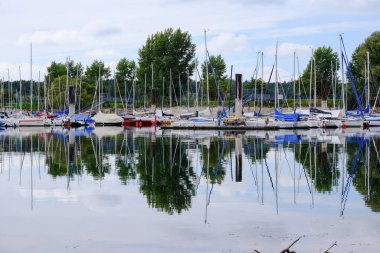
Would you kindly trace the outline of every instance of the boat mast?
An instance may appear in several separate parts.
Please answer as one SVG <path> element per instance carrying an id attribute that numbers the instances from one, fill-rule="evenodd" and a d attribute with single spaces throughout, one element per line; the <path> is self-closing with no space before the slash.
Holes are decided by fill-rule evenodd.
<path id="1" fill-rule="evenodd" d="M 208 69 L 208 58 L 207 43 L 206 28 L 204 31 L 205 43 L 205 47 L 206 63 L 205 61 L 206 69 L 206 81 L 207 97 L 207 104 L 210 110 L 210 105 L 209 90 L 209 86 Z"/>
<path id="2" fill-rule="evenodd" d="M 189 100 L 190 99 L 189 88 L 190 84 L 189 86 L 189 70 L 187 70 L 187 106 L 188 112 L 190 111 L 189 108 L 190 107 Z"/>
<path id="3" fill-rule="evenodd" d="M 277 64 L 277 58 L 278 44 L 278 40 L 276 43 L 275 63 L 275 110 L 277 107 L 278 91 L 278 81 Z"/>
<path id="4" fill-rule="evenodd" d="M 164 101 L 164 91 L 165 81 L 165 77 L 163 77 L 162 90 L 162 103 L 161 108 L 163 111 Z"/>
<path id="5" fill-rule="evenodd" d="M 293 67 L 293 110 L 295 113 L 296 107 L 296 87 L 295 89 L 296 85 L 295 70 L 296 54 L 296 52 L 294 51 Z"/>
<path id="6" fill-rule="evenodd" d="M 345 97 L 345 82 L 344 71 L 344 67 L 342 47 L 342 34 L 340 34 L 340 45 L 341 61 L 341 67 L 342 83 L 342 104 L 344 115 L 345 115 L 346 108 Z"/>
<path id="7" fill-rule="evenodd" d="M 46 84 L 46 79 L 45 77 L 44 84 L 44 107 L 45 115 L 47 115 L 47 99 Z"/>
<path id="8" fill-rule="evenodd" d="M 81 99 L 82 83 L 82 76 L 81 74 L 79 84 L 79 88 L 78 103 L 78 112 L 82 111 L 81 110 Z"/>
<path id="9" fill-rule="evenodd" d="M 171 67 L 170 69 L 170 73 L 169 88 L 169 107 L 171 111 L 172 105 L 172 76 Z"/>
<path id="10" fill-rule="evenodd" d="M 196 89 L 195 102 L 195 106 L 197 112 L 198 110 L 198 93 L 199 91 L 197 75 L 197 60 L 196 58 L 194 62 L 195 78 L 195 85 Z"/>
<path id="11" fill-rule="evenodd" d="M 12 98 L 12 86 L 10 81 L 9 68 L 8 69 L 8 73 L 7 71 L 8 75 L 8 102 L 9 106 L 8 106 L 10 110 L 12 107 L 12 102 L 11 104 Z"/>
<path id="12" fill-rule="evenodd" d="M 299 69 L 299 59 L 297 55 L 297 62 L 298 78 L 299 78 L 298 83 L 298 90 L 299 102 L 299 106 L 300 110 L 302 108 L 301 99 L 301 77 Z"/>
<path id="13" fill-rule="evenodd" d="M 178 73 L 179 88 L 179 105 L 181 108 L 182 104 L 182 89 L 181 80 L 180 73 Z"/>
<path id="14" fill-rule="evenodd" d="M 367 105 L 369 109 L 370 103 L 370 64 L 369 53 L 367 50 L 366 54 L 367 52 Z"/>
<path id="15" fill-rule="evenodd" d="M 144 75 L 144 111 L 146 108 L 146 85 L 147 87 L 146 83 L 147 85 L 146 80 L 146 72 Z"/>
<path id="16" fill-rule="evenodd" d="M 334 88 L 335 98 L 336 100 L 337 88 L 337 79 L 338 67 L 338 63 L 339 59 L 336 59 L 335 64 L 334 79 Z M 333 108 L 336 109 L 336 108 L 337 107 Z"/>
<path id="17" fill-rule="evenodd" d="M 101 112 L 101 73 L 100 66 L 99 64 L 99 68 L 98 83 L 98 100 L 99 104 L 98 107 L 98 111 Z"/>
<path id="18" fill-rule="evenodd" d="M 257 89 L 257 80 L 258 74 L 259 60 L 259 56 L 260 52 L 257 52 L 256 70 L 255 76 L 254 89 L 254 106 L 253 111 L 256 112 L 256 105 Z"/>
<path id="19" fill-rule="evenodd" d="M 310 61 L 310 78 L 309 93 L 309 108 L 311 107 L 312 91 L 312 83 L 313 77 L 312 79 L 313 71 L 313 50 L 312 48 L 312 53 Z"/>
<path id="20" fill-rule="evenodd" d="M 33 86 L 33 82 L 32 67 L 32 42 L 30 45 L 30 79 L 31 77 L 30 84 L 30 110 L 32 114 L 32 102 Z"/>
<path id="21" fill-rule="evenodd" d="M 336 97 L 335 92 L 334 77 L 334 71 L 333 62 L 331 59 L 331 83 L 333 86 L 333 107 L 335 110 L 335 95 Z"/>
<path id="22" fill-rule="evenodd" d="M 151 64 L 151 74 L 152 78 L 151 83 L 152 81 L 151 86 L 151 101 L 152 103 L 153 95 L 154 81 L 154 74 L 153 61 Z M 151 106 L 153 106 L 152 104 Z"/>
<path id="23" fill-rule="evenodd" d="M 316 88 L 317 90 L 316 85 L 316 61 L 314 57 L 313 56 L 314 70 L 314 105 L 315 109 L 317 105 L 317 101 Z"/>
<path id="24" fill-rule="evenodd" d="M 36 93 L 38 93 L 37 102 L 38 106 L 37 104 L 38 112 L 40 112 L 40 70 L 39 72 L 38 83 L 37 88 L 38 92 Z"/>
<path id="25" fill-rule="evenodd" d="M 260 107 L 262 110 L 263 106 L 263 92 L 264 78 L 263 76 L 264 74 L 263 56 L 263 52 L 261 52 L 261 71 L 262 69 L 261 78 L 262 81 L 261 86 L 261 102 Z"/>
<path id="26" fill-rule="evenodd" d="M 116 98 L 116 85 L 115 83 L 116 75 L 114 72 L 114 78 L 113 82 L 114 90 L 114 106 L 115 114 L 117 114 Z M 144 102 L 144 107 L 145 105 L 145 100 Z"/>
<path id="27" fill-rule="evenodd" d="M 21 73 L 21 66 L 19 66 L 19 79 L 20 95 L 20 112 L 22 112 L 22 88 Z M 4 112 L 4 107 L 3 110 Z"/>
<path id="28" fill-rule="evenodd" d="M 132 86 L 133 90 L 133 111 L 132 111 L 134 114 L 135 110 L 135 97 L 136 83 L 136 73 L 134 73 L 133 82 L 133 88 Z"/>
<path id="29" fill-rule="evenodd" d="M 66 101 L 68 109 L 70 106 L 70 97 L 69 82 L 69 63 L 70 59 L 68 56 L 67 61 L 67 68 L 66 83 L 66 91 L 67 101 Z M 65 109 L 64 107 L 63 109 Z"/>

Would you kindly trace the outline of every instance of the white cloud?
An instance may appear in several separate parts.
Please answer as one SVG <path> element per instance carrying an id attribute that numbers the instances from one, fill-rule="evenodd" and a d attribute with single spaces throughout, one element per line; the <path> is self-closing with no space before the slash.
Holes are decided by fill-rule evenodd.
<path id="1" fill-rule="evenodd" d="M 91 57 L 105 57 L 105 61 L 118 61 L 121 55 L 134 60 L 138 57 L 137 51 L 145 42 L 148 35 L 171 27 L 189 31 L 197 48 L 198 59 L 204 59 L 203 28 L 209 29 L 209 50 L 211 54 L 222 54 L 227 65 L 234 64 L 234 69 L 249 69 L 245 76 L 250 74 L 255 64 L 255 52 L 264 50 L 278 38 L 281 42 L 287 36 L 288 41 L 298 45 L 298 54 L 310 55 L 305 46 L 311 44 L 315 47 L 325 45 L 334 47 L 332 38 L 343 32 L 351 39 L 347 41 L 346 48 L 354 48 L 365 39 L 365 37 L 380 26 L 380 20 L 375 12 L 380 8 L 380 1 L 376 0 L 363 1 L 359 0 L 346 1 L 340 0 L 333 1 L 327 0 L 250 0 L 220 0 L 216 6 L 215 1 L 205 0 L 196 0 L 189 1 L 177 0 L 115 1 L 110 9 L 108 1 L 100 1 L 90 6 L 84 1 L 75 1 L 69 0 L 64 3 L 54 3 L 44 0 L 36 0 L 36 2 L 7 1 L 1 4 L 4 11 L 0 17 L 0 22 L 6 24 L 2 32 L 5 39 L 0 41 L 2 60 L 17 65 L 22 62 L 27 62 L 29 57 L 27 45 L 31 42 L 36 45 L 33 53 L 36 64 L 42 65 L 52 61 L 63 61 L 68 56 L 86 65 L 90 63 Z M 267 63 L 273 61 L 273 57 L 266 53 L 264 61 Z M 301 70 L 306 61 L 301 61 Z M 286 48 L 287 54 L 293 49 Z M 282 66 L 292 68 L 291 64 Z M 0 74 L 6 70 L 0 68 Z M 24 25 L 26 19 L 29 25 Z"/>
<path id="2" fill-rule="evenodd" d="M 332 1 L 330 0 L 312 0 L 309 5 L 309 8 L 314 10 L 325 10 L 329 12 L 336 12 L 334 11 L 339 10 L 342 12 L 346 12 L 344 13 L 351 12 L 357 13 L 360 12 L 368 12 L 366 13 L 377 12 L 380 8 L 380 1 L 376 0 L 349 0 L 351 1 L 339 0 Z"/>
<path id="3" fill-rule="evenodd" d="M 30 63 L 12 64 L 13 63 L 4 62 L 0 62 L 0 79 L 7 80 L 8 80 L 8 69 L 9 71 L 10 80 L 19 80 L 20 78 L 20 71 L 21 73 L 21 79 L 24 80 L 29 80 L 30 78 Z M 40 80 L 42 81 L 46 73 L 46 69 L 47 65 L 37 65 L 33 64 L 32 71 L 33 76 L 33 80 L 38 80 L 40 74 Z"/>
<path id="4" fill-rule="evenodd" d="M 216 36 L 212 38 L 211 39 L 208 44 L 208 50 L 211 55 L 211 52 L 216 52 L 217 54 L 234 53 L 239 53 L 243 52 L 247 53 L 249 50 L 248 44 L 248 40 L 247 36 L 243 35 L 238 35 L 231 33 L 221 33 Z M 204 53 L 204 48 L 203 51 Z"/>
<path id="5" fill-rule="evenodd" d="M 69 30 L 63 29 L 64 30 L 50 31 L 36 31 L 30 34 L 24 34 L 20 36 L 19 35 L 18 41 L 17 41 L 19 45 L 23 45 L 31 43 L 36 44 L 46 45 L 47 44 L 61 45 L 68 44 L 79 43 L 83 41 L 83 38 L 78 31 L 73 30 Z"/>
<path id="6" fill-rule="evenodd" d="M 296 55 L 302 55 L 304 56 L 311 55 L 311 50 L 312 46 L 310 45 L 306 45 L 295 43 L 291 43 L 283 42 L 285 43 L 280 43 L 278 46 L 278 56 L 289 56 L 294 54 L 295 51 L 296 53 Z M 272 56 L 275 56 L 276 51 L 276 47 L 274 46 L 269 46 L 271 47 L 267 47 L 267 53 Z"/>
<path id="7" fill-rule="evenodd" d="M 96 37 L 105 37 L 115 35 L 122 33 L 123 29 L 123 27 L 121 25 L 117 24 L 111 24 L 107 22 L 101 22 L 97 21 L 90 24 L 85 27 L 83 32 L 88 33 Z"/>
<path id="8" fill-rule="evenodd" d="M 120 55 L 116 50 L 110 49 L 94 49 L 96 50 L 87 51 L 85 54 L 86 57 L 91 58 L 100 58 L 100 59 L 104 57 L 109 57 L 120 56 Z"/>

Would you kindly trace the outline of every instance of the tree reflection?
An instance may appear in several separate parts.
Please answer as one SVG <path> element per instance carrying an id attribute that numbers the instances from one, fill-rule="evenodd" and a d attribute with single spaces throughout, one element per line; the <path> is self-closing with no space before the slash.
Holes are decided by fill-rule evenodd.
<path id="1" fill-rule="evenodd" d="M 180 213 L 184 210 L 188 210 L 191 206 L 191 199 L 195 194 L 195 186 L 193 182 L 195 182 L 196 176 L 186 154 L 187 146 L 183 145 L 179 138 L 167 137 L 161 137 L 156 140 L 148 139 L 150 144 L 145 146 L 141 143 L 135 147 L 141 148 L 143 146 L 147 149 L 145 150 L 138 150 L 139 157 L 137 165 L 137 171 L 139 175 L 140 183 L 140 190 L 146 197 L 149 205 L 162 211 L 172 214 L 176 212 Z M 149 159 L 148 164 L 144 164 L 144 160 L 140 155 L 146 154 Z"/>
<path id="2" fill-rule="evenodd" d="M 295 177 L 296 165 L 299 169 L 299 178 L 304 175 L 311 193 L 331 193 L 339 184 L 343 212 L 352 186 L 363 196 L 363 201 L 375 212 L 380 212 L 380 174 L 379 169 L 380 157 L 378 148 L 380 139 L 364 135 L 345 138 L 341 145 L 317 142 L 303 142 L 298 135 L 275 135 L 275 142 L 268 142 L 269 137 L 262 138 L 246 136 L 242 133 L 224 133 L 222 137 L 191 138 L 187 139 L 172 135 L 157 136 L 152 132 L 138 135 L 133 131 L 126 131 L 122 134 L 111 136 L 97 136 L 93 133 L 82 136 L 75 136 L 73 131 L 62 130 L 55 132 L 25 136 L 1 136 L 0 141 L 2 153 L 11 152 L 23 153 L 22 159 L 32 151 L 35 162 L 45 161 L 48 174 L 54 178 L 67 177 L 68 184 L 76 176 L 89 175 L 96 180 L 102 180 L 106 177 L 114 175 L 121 184 L 126 185 L 133 180 L 138 180 L 140 193 L 146 198 L 149 206 L 170 214 L 179 213 L 190 208 L 201 178 L 205 179 L 207 186 L 208 202 L 210 202 L 213 187 L 224 182 L 228 168 L 231 172 L 231 181 L 241 182 L 242 174 L 250 169 L 259 195 L 264 193 L 264 177 L 267 173 L 274 191 L 274 175 L 266 160 L 275 158 L 268 156 L 270 149 L 274 147 L 279 154 L 284 153 L 279 162 L 288 163 L 294 181 Z M 293 170 L 291 164 L 292 160 L 293 153 L 295 161 Z M 259 174 L 262 180 L 261 189 L 259 189 Z M 197 176 L 194 168 L 202 169 Z"/>
<path id="3" fill-rule="evenodd" d="M 334 187 L 338 185 L 338 181 L 340 174 L 338 168 L 338 147 L 334 144 L 320 143 L 316 142 L 314 143 L 308 143 L 290 144 L 294 147 L 295 157 L 296 161 L 302 164 L 304 168 L 312 182 L 315 188 L 318 192 L 325 193 L 330 193 Z"/>
<path id="4" fill-rule="evenodd" d="M 355 142 L 362 141 L 363 143 L 363 147 L 360 153 L 357 158 L 358 160 L 356 167 L 352 169 L 349 173 L 354 173 L 352 182 L 356 189 L 363 197 L 366 206 L 370 207 L 372 211 L 376 212 L 380 212 L 380 173 L 378 169 L 379 165 L 379 155 L 376 143 L 380 140 L 378 138 L 376 141 L 373 139 L 366 140 L 360 139 Z M 351 145 L 347 147 L 348 165 L 353 164 L 355 157 L 356 152 L 355 145 Z"/>

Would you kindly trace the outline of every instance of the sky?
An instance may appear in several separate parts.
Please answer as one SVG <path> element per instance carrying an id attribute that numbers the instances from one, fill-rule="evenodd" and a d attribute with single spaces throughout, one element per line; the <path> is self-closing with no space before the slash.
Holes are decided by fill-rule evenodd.
<path id="1" fill-rule="evenodd" d="M 328 46 L 339 52 L 339 34 L 343 34 L 348 56 L 373 32 L 380 29 L 380 0 L 201 0 L 149 0 L 141 1 L 119 0 L 72 0 L 58 1 L 36 0 L 0 0 L 0 19 L 2 34 L 0 42 L 0 79 L 8 81 L 8 70 L 10 80 L 18 80 L 21 72 L 21 78 L 29 81 L 31 77 L 30 64 L 30 46 L 32 42 L 32 79 L 37 80 L 46 73 L 46 68 L 52 61 L 65 62 L 67 57 L 86 66 L 96 59 L 103 61 L 114 70 L 117 63 L 123 57 L 137 61 L 139 48 L 145 43 L 147 36 L 170 27 L 179 28 L 190 33 L 197 47 L 196 56 L 200 62 L 205 60 L 205 50 L 204 31 L 206 30 L 208 51 L 213 55 L 221 54 L 227 65 L 226 75 L 230 76 L 230 69 L 233 64 L 233 74 L 242 73 L 245 80 L 253 76 L 257 61 L 257 52 L 264 52 L 264 79 L 268 79 L 271 68 L 274 63 L 275 48 L 278 40 L 278 70 L 280 81 L 290 80 L 294 74 L 294 51 L 298 59 L 296 74 L 303 71 L 310 58 L 312 48 Z"/>

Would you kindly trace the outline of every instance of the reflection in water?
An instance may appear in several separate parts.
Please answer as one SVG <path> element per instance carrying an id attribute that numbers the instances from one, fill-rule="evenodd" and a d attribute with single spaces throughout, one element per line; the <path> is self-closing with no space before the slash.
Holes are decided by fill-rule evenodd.
<path id="1" fill-rule="evenodd" d="M 243 172 L 251 175 L 258 202 L 264 204 L 266 189 L 271 189 L 276 199 L 276 206 L 278 212 L 278 200 L 282 185 L 291 183 L 293 194 L 292 202 L 296 205 L 301 181 L 306 182 L 311 204 L 315 204 L 316 194 L 341 194 L 340 215 L 344 214 L 352 187 L 363 196 L 364 203 L 375 212 L 380 212 L 379 156 L 379 137 L 368 133 L 350 134 L 332 134 L 317 132 L 314 136 L 307 132 L 298 134 L 292 133 L 273 132 L 259 135 L 247 133 L 218 133 L 214 135 L 198 135 L 194 132 L 185 133 L 148 131 L 140 133 L 136 130 L 113 129 L 113 133 L 106 128 L 75 130 L 57 129 L 25 132 L 21 129 L 10 129 L 1 132 L 1 172 L 8 170 L 8 180 L 10 180 L 13 160 L 21 157 L 19 176 L 19 184 L 22 185 L 24 163 L 30 162 L 31 209 L 33 206 L 33 170 L 37 169 L 41 178 L 41 165 L 52 178 L 66 177 L 68 190 L 72 181 L 81 181 L 81 177 L 85 174 L 100 182 L 113 173 L 117 174 L 121 184 L 126 185 L 131 182 L 138 182 L 141 194 L 145 196 L 149 206 L 170 214 L 183 212 L 191 208 L 192 198 L 196 195 L 201 181 L 206 183 L 206 210 L 212 200 L 212 194 L 215 184 L 222 185 L 227 179 L 238 183 L 243 181 Z M 225 177 L 229 169 L 230 179 Z"/>
<path id="2" fill-rule="evenodd" d="M 6 229 L 0 230 L 0 234 L 13 229 L 14 238 L 25 238 L 25 234 L 40 236 L 44 232 L 35 233 L 28 224 L 23 235 L 24 223 L 15 221 L 12 216 L 21 221 L 25 216 L 46 230 L 49 235 L 58 214 L 68 219 L 67 226 L 72 225 L 70 232 L 62 230 L 67 235 L 79 236 L 75 232 L 103 240 L 103 235 L 96 237 L 96 232 L 108 228 L 109 241 L 123 235 L 115 244 L 130 238 L 130 243 L 145 237 L 146 230 L 156 231 L 157 241 L 162 241 L 166 235 L 181 245 L 192 245 L 189 241 L 204 239 L 212 245 L 251 245 L 253 232 L 258 241 L 270 240 L 265 245 L 270 248 L 273 239 L 277 242 L 295 234 L 306 234 L 317 242 L 326 231 L 335 230 L 328 235 L 332 241 L 346 240 L 347 247 L 342 251 L 349 251 L 354 238 L 359 244 L 371 234 L 375 237 L 380 231 L 370 226 L 378 219 L 380 191 L 379 155 L 380 135 L 369 131 L 349 132 L 325 132 L 320 130 L 257 132 L 225 132 L 163 131 L 156 129 L 141 129 L 125 130 L 108 127 L 104 128 L 64 129 L 7 129 L 0 132 L 0 198 L 6 207 L 2 222 Z M 345 232 L 354 220 L 366 228 L 367 234 L 355 234 L 355 230 L 350 230 L 351 238 Z M 3 246 L 13 244 L 0 241 L 0 252 L 16 251 L 12 247 L 7 251 Z M 240 251 L 253 250 L 249 247 L 235 248 Z M 159 228 L 168 226 L 172 229 L 163 232 Z M 140 226 L 144 227 L 144 232 L 139 234 Z M 78 222 L 87 224 L 78 228 Z M 50 252 L 63 251 L 52 248 Z M 157 251 L 166 252 L 167 247 Z M 237 232 L 239 239 L 232 237 Z M 214 251 L 205 247 L 205 252 Z M 100 211 L 99 217 L 93 214 Z M 104 223 L 98 219 L 107 219 Z M 224 238 L 218 241 L 212 238 Z M 330 240 L 324 244 L 332 244 Z M 284 229 L 289 232 L 281 233 Z M 91 228 L 98 225 L 98 229 Z"/>

